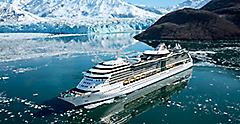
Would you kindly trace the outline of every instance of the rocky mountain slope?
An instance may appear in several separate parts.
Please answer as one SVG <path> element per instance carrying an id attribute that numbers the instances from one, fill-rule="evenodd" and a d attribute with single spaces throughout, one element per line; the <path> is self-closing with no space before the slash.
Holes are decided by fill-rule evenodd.
<path id="1" fill-rule="evenodd" d="M 217 40 L 240 39 L 240 30 L 239 26 L 240 20 L 239 16 L 240 10 L 240 5 L 239 7 L 240 1 L 238 0 L 213 0 L 200 9 L 184 9 L 173 12 L 166 15 L 159 19 L 158 21 L 145 31 L 135 37 L 136 39 L 141 40 L 173 40 L 171 39 L 178 40 Z"/>

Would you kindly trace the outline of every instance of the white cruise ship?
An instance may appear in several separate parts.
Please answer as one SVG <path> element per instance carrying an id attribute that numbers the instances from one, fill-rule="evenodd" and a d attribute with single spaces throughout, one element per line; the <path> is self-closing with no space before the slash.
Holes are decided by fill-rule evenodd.
<path id="1" fill-rule="evenodd" d="M 124 96 L 125 95 L 149 86 L 154 84 L 171 76 L 173 76 L 186 70 L 192 67 L 193 64 L 192 59 L 188 52 L 184 49 L 182 49 L 178 43 L 174 48 L 168 50 L 165 44 L 161 44 L 156 49 L 152 51 L 148 50 L 142 53 L 139 57 L 131 58 L 117 58 L 116 60 L 108 61 L 100 63 L 84 73 L 84 77 L 76 87 L 61 94 L 58 98 L 71 103 L 76 106 L 92 104 L 105 101 Z"/>

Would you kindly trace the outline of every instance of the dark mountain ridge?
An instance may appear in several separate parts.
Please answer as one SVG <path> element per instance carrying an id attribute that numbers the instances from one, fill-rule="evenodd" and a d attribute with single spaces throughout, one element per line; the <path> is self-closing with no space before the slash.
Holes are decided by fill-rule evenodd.
<path id="1" fill-rule="evenodd" d="M 200 9 L 184 9 L 173 12 L 166 15 L 161 18 L 155 23 L 145 31 L 134 37 L 135 39 L 140 40 L 233 40 L 240 39 L 240 0 L 212 0 L 207 4 Z"/>

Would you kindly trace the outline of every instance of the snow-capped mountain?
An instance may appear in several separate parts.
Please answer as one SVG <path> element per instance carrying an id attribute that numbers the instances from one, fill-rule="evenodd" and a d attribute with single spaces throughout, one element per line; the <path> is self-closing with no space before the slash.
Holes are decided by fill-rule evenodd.
<path id="1" fill-rule="evenodd" d="M 207 3 L 211 1 L 212 0 L 187 0 L 183 2 L 175 6 L 174 6 L 167 8 L 167 10 L 172 11 L 173 11 L 185 8 L 191 8 L 198 9 L 202 7 L 207 4 Z"/>
<path id="2" fill-rule="evenodd" d="M 154 18 L 159 17 L 159 15 L 153 12 L 142 9 L 133 5 L 122 0 L 21 0 L 23 1 L 19 2 L 19 6 L 26 11 L 30 12 L 39 16 L 42 17 L 58 18 L 67 19 L 71 18 L 72 19 L 78 19 L 88 17 L 109 18 L 133 18 L 137 17 L 146 18 Z M 18 1 L 20 0 L 11 0 L 11 2 Z"/>
<path id="3" fill-rule="evenodd" d="M 145 5 L 134 5 L 137 7 L 141 9 L 155 13 L 161 15 L 163 15 L 163 12 L 161 10 L 154 7 L 150 7 Z"/>
<path id="4" fill-rule="evenodd" d="M 24 12 L 24 16 L 28 23 L 11 23 L 14 22 L 19 22 L 18 15 L 13 16 L 12 20 L 6 18 L 6 16 L 2 16 L 5 22 L 0 24 L 0 32 L 27 32 L 50 33 L 89 33 L 102 33 L 125 32 L 137 30 L 141 30 L 145 29 L 155 22 L 161 15 L 154 12 L 143 9 L 122 0 L 7 0 L 8 4 L 12 10 L 19 10 L 19 12 Z M 10 12 L 6 12 L 7 9 L 3 9 L 3 15 L 12 15 L 6 13 L 12 13 Z M 45 19 L 39 22 L 32 20 L 31 16 L 39 20 Z M 30 16 L 27 16 L 28 13 Z"/>
<path id="5" fill-rule="evenodd" d="M 4 2 L 0 2 L 0 22 L 35 22 L 44 21 L 44 19 L 37 16 L 29 12 L 22 10 L 19 6 L 14 3 L 12 4 Z"/>

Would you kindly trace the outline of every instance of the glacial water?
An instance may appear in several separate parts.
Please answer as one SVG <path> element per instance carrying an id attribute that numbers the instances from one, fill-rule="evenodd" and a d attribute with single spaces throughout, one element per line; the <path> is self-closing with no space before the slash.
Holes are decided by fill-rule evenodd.
<path id="1" fill-rule="evenodd" d="M 78 84 L 82 77 L 82 73 L 99 62 L 114 59 L 117 54 L 130 57 L 152 47 L 132 39 L 133 33 L 119 33 L 121 34 L 89 35 L 91 36 L 83 35 L 76 36 L 72 35 L 66 36 L 60 35 L 38 34 L 0 34 L 0 124 L 19 123 L 90 123 L 117 122 L 137 124 L 144 123 L 148 124 L 163 123 L 169 124 L 180 123 L 186 124 L 199 123 L 199 124 L 206 123 L 216 124 L 231 123 L 233 124 L 240 123 L 240 69 L 224 67 L 204 62 L 197 62 L 192 69 L 192 76 L 187 79 L 176 81 L 174 85 L 153 90 L 151 88 L 128 95 L 124 98 L 109 102 L 100 106 L 89 109 L 82 107 L 74 107 L 67 103 L 57 99 L 57 97 L 60 93 L 72 88 Z"/>

